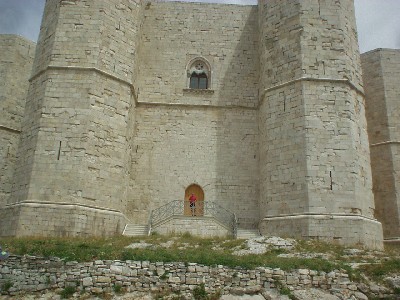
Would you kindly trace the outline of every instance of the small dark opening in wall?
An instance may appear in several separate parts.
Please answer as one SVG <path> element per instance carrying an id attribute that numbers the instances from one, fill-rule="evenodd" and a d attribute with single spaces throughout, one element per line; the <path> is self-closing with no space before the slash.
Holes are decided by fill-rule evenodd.
<path id="1" fill-rule="evenodd" d="M 60 160 L 61 148 L 62 144 L 61 140 L 59 143 L 59 147 L 58 151 L 57 160 Z"/>
<path id="2" fill-rule="evenodd" d="M 332 171 L 330 171 L 330 190 L 333 190 L 333 184 Z"/>
<path id="3" fill-rule="evenodd" d="M 286 98 L 285 96 L 283 101 L 285 102 L 283 102 L 284 106 L 284 113 L 286 110 Z"/>

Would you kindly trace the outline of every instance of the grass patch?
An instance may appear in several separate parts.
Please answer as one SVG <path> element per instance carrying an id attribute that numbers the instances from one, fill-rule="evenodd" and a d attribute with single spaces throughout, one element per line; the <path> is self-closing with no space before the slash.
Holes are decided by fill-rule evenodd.
<path id="1" fill-rule="evenodd" d="M 113 289 L 116 294 L 119 294 L 123 292 L 123 290 L 122 285 L 118 284 L 114 284 L 113 287 Z"/>
<path id="2" fill-rule="evenodd" d="M 120 236 L 108 238 L 0 238 L 0 244 L 13 254 L 22 255 L 31 255 L 47 257 L 58 257 L 68 261 L 74 261 L 83 262 L 97 260 L 125 260 L 160 262 L 182 262 L 187 266 L 191 263 L 197 263 L 209 266 L 222 265 L 233 268 L 238 267 L 253 269 L 261 266 L 281 269 L 287 271 L 295 269 L 308 269 L 327 272 L 343 269 L 347 271 L 351 279 L 359 281 L 361 272 L 373 278 L 380 278 L 391 273 L 400 273 L 399 247 L 393 247 L 386 253 L 377 254 L 388 258 L 388 254 L 393 254 L 389 260 L 382 259 L 382 263 L 378 258 L 372 265 L 363 266 L 358 270 L 354 270 L 345 264 L 345 248 L 340 246 L 313 240 L 303 241 L 297 241 L 295 252 L 306 253 L 327 253 L 334 259 L 290 257 L 282 257 L 278 255 L 289 250 L 273 249 L 264 254 L 258 255 L 253 254 L 238 256 L 232 254 L 233 250 L 245 247 L 246 243 L 242 240 L 215 238 L 201 238 L 186 234 L 179 236 L 168 236 L 154 235 L 147 237 L 126 237 Z M 129 244 L 143 242 L 153 245 L 148 248 L 137 249 L 125 248 Z M 170 248 L 161 247 L 161 245 L 169 241 Z M 361 262 L 368 262 L 363 258 L 354 257 Z M 157 274 L 163 278 L 168 274 Z"/>
<path id="3" fill-rule="evenodd" d="M 67 299 L 73 296 L 73 295 L 76 291 L 76 287 L 70 286 L 68 286 L 64 288 L 60 293 L 61 299 Z"/>
<path id="4" fill-rule="evenodd" d="M 329 243 L 323 241 L 315 240 L 298 240 L 295 247 L 295 251 L 304 252 L 318 253 L 333 254 L 337 257 L 340 257 L 344 255 L 344 251 L 345 249 L 343 246 Z"/>
<path id="5" fill-rule="evenodd" d="M 159 300 L 166 300 L 164 299 L 173 300 L 185 300 L 186 298 L 182 295 L 181 295 L 179 291 L 175 291 L 173 292 L 169 289 L 165 289 L 167 290 L 159 291 L 158 291 L 152 294 L 154 299 Z"/>
<path id="6" fill-rule="evenodd" d="M 208 294 L 207 293 L 205 289 L 205 287 L 203 283 L 199 286 L 195 287 L 193 291 L 193 296 L 195 300 L 203 300 L 207 299 Z"/>
<path id="7" fill-rule="evenodd" d="M 378 281 L 382 281 L 383 277 L 387 276 L 391 274 L 399 274 L 400 272 L 400 258 L 395 258 L 397 259 L 390 259 L 381 261 L 381 262 L 363 266 L 359 268 L 368 276 Z"/>
<path id="8" fill-rule="evenodd" d="M 399 296 L 400 294 L 400 288 L 399 287 L 395 287 L 393 290 L 393 293 L 396 295 L 394 296 Z"/>
<path id="9" fill-rule="evenodd" d="M 13 285 L 14 284 L 10 281 L 12 280 L 7 280 L 1 284 L 1 291 L 8 292 L 9 290 Z"/>
<path id="10" fill-rule="evenodd" d="M 280 281 L 276 280 L 275 281 L 274 283 L 278 290 L 281 295 L 285 295 L 288 296 L 289 299 L 295 299 L 291 291 L 287 286 L 283 285 Z"/>
<path id="11" fill-rule="evenodd" d="M 161 280 L 165 280 L 169 278 L 168 277 L 169 272 L 167 271 L 165 272 L 159 277 Z"/>
<path id="12" fill-rule="evenodd" d="M 220 291 L 210 294 L 205 290 L 205 286 L 202 282 L 200 285 L 194 288 L 193 293 L 193 298 L 196 300 L 219 300 L 222 295 Z"/>
<path id="13" fill-rule="evenodd" d="M 342 267 L 338 264 L 324 259 L 288 258 L 277 257 L 283 250 L 272 250 L 262 255 L 251 255 L 237 256 L 232 254 L 232 248 L 242 245 L 243 241 L 218 239 L 204 239 L 186 234 L 182 236 L 175 237 L 155 236 L 136 238 L 123 237 L 101 238 L 18 238 L 9 238 L 0 241 L 4 245 L 8 248 L 11 253 L 21 255 L 25 254 L 48 257 L 59 257 L 69 261 L 85 262 L 97 259 L 106 260 L 128 260 L 158 262 L 158 261 L 169 262 L 200 263 L 208 266 L 223 265 L 230 267 L 241 267 L 251 269 L 262 266 L 287 270 L 302 268 L 328 272 Z M 129 249 L 124 247 L 141 241 L 155 245 L 151 248 L 141 249 Z M 172 239 L 174 240 L 173 246 L 169 248 L 157 247 L 160 243 L 164 243 Z M 219 245 L 218 250 L 211 250 L 214 245 Z M 186 249 L 179 248 L 186 244 Z"/>
<path id="14" fill-rule="evenodd" d="M 94 238 L 20 238 L 11 238 L 1 239 L 0 243 L 6 246 L 10 253 L 21 255 L 27 254 L 31 255 L 49 257 L 57 257 L 65 259 L 67 261 L 90 261 L 96 259 L 118 259 L 123 248 L 131 242 L 128 238 L 120 237 L 110 239 Z"/>
<path id="15" fill-rule="evenodd" d="M 220 246 L 221 248 L 229 250 L 235 248 L 244 248 L 245 246 L 245 241 L 243 240 L 233 239 L 235 240 L 231 239 L 230 240 L 226 240 L 222 242 Z"/>

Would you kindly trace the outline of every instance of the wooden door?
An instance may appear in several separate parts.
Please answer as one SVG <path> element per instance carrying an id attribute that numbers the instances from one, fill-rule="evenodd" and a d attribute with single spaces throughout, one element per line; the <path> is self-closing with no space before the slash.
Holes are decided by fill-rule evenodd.
<path id="1" fill-rule="evenodd" d="M 192 193 L 196 196 L 197 199 L 195 207 L 195 216 L 203 216 L 204 214 L 204 193 L 202 189 L 199 185 L 193 184 L 192 184 L 185 190 L 184 205 L 184 215 L 186 216 L 190 216 L 193 214 L 192 213 L 189 202 L 189 198 Z"/>

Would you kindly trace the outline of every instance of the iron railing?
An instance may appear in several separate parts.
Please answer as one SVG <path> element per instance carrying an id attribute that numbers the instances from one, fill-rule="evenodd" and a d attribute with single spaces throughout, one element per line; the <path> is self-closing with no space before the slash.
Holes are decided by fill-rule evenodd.
<path id="1" fill-rule="evenodd" d="M 149 231 L 155 226 L 160 223 L 172 217 L 177 216 L 186 216 L 190 217 L 193 216 L 198 217 L 202 216 L 207 217 L 212 217 L 232 231 L 232 235 L 236 238 L 237 228 L 237 222 L 236 215 L 215 202 L 209 201 L 196 201 L 195 206 L 191 208 L 190 201 L 176 200 L 168 203 L 156 209 L 152 210 L 149 219 Z"/>

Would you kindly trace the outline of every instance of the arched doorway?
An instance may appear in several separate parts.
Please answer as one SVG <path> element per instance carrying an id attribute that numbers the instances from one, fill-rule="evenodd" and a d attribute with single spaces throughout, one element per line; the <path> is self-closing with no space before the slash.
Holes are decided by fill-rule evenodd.
<path id="1" fill-rule="evenodd" d="M 198 185 L 197 184 L 193 184 L 189 186 L 188 186 L 185 191 L 184 204 L 184 215 L 187 216 L 192 216 L 192 212 L 190 207 L 189 198 L 192 193 L 196 196 L 197 199 L 195 207 L 195 216 L 203 216 L 204 214 L 204 192 L 202 188 Z"/>

